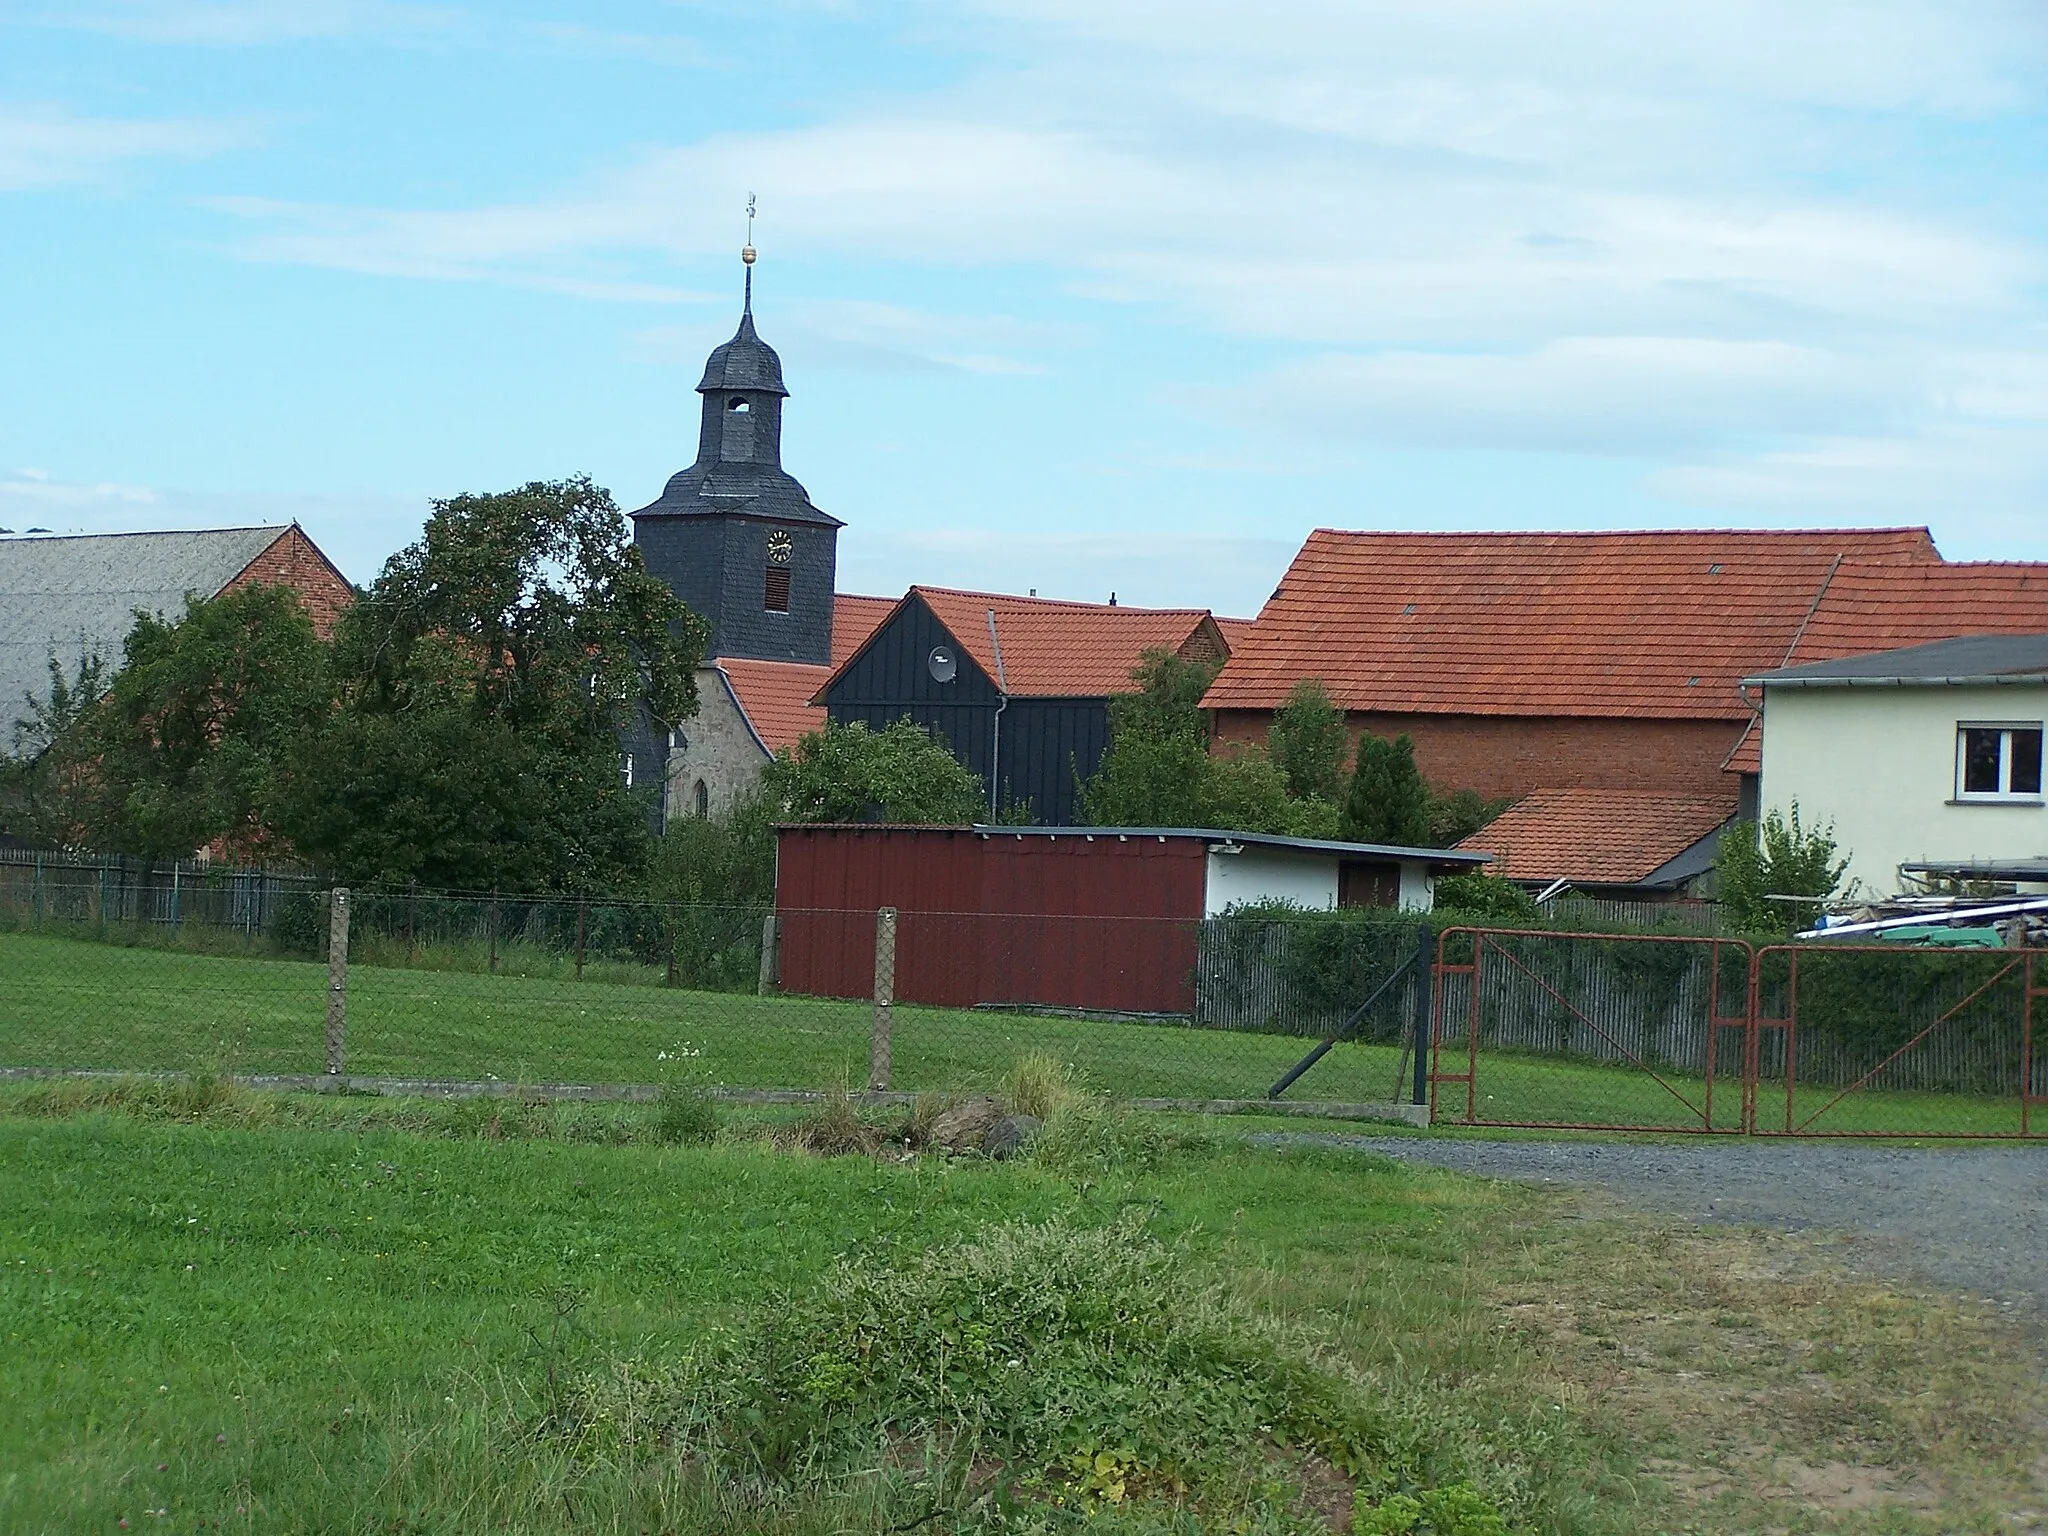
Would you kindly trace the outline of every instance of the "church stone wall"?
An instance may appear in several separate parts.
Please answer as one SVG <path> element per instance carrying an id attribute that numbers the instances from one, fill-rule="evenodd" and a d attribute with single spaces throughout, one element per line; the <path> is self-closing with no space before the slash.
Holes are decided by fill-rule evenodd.
<path id="1" fill-rule="evenodd" d="M 704 810 L 715 819 L 729 813 L 754 787 L 768 758 L 750 729 L 723 676 L 715 667 L 700 667 L 696 674 L 700 712 L 678 728 L 677 744 L 669 752 L 666 803 L 669 820 L 699 815 L 697 785 L 704 785 Z"/>

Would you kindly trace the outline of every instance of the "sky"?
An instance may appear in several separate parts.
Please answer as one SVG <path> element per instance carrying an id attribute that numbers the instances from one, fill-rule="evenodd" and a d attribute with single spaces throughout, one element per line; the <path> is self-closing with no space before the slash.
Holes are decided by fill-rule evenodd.
<path id="1" fill-rule="evenodd" d="M 587 472 L 632 511 L 694 457 L 698 370 L 736 324 L 748 194 L 758 196 L 756 318 L 791 387 L 783 457 L 819 506 L 841 518 L 840 589 L 895 595 L 912 581 L 1254 614 L 1308 530 L 1929 525 L 1950 558 L 2048 558 L 2048 7 L 2035 0 L 1401 0 L 730 0 L 411 4 L 393 0 L 0 0 L 0 528 L 92 531 L 298 520 L 358 583 L 418 534 L 432 498 Z"/>

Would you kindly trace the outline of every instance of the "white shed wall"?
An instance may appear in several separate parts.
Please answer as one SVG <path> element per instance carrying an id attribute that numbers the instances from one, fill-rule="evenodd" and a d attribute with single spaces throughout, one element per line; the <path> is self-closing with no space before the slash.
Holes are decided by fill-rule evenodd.
<path id="1" fill-rule="evenodd" d="M 1846 878 L 1859 881 L 1868 893 L 1889 894 L 1899 889 L 1898 865 L 1905 862 L 2048 857 L 2048 808 L 2040 804 L 1955 802 L 1957 729 L 1960 722 L 2041 722 L 2048 719 L 2048 686 L 1940 686 L 1765 689 L 1761 800 L 1764 809 L 1788 810 L 1795 799 L 1806 826 L 1834 823 L 1834 841 L 1850 862 Z"/>
<path id="2" fill-rule="evenodd" d="M 1212 845 L 1207 858 L 1206 915 L 1216 916 L 1232 905 L 1284 900 L 1307 909 L 1335 909 L 1339 900 L 1339 858 L 1302 851 L 1245 845 L 1237 853 L 1224 853 Z M 1434 880 L 1424 862 L 1401 861 L 1399 903 L 1403 909 L 1427 911 L 1432 907 Z"/>

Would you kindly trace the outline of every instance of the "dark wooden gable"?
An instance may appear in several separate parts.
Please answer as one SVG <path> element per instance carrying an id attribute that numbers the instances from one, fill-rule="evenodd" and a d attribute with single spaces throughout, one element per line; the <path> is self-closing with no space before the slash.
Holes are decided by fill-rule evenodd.
<path id="1" fill-rule="evenodd" d="M 945 743 L 963 765 L 988 783 L 994 739 L 994 720 L 1000 695 L 993 682 L 918 596 L 912 594 L 885 620 L 825 691 L 828 718 L 835 723 L 863 722 L 876 731 L 904 717 L 926 728 Z M 932 675 L 931 656 L 941 646 L 953 656 L 956 670 L 950 682 L 941 683 Z"/>
<path id="2" fill-rule="evenodd" d="M 996 685 L 918 595 L 912 592 L 876 630 L 831 683 L 824 698 L 828 709 L 872 704 L 995 705 L 999 696 Z M 951 683 L 940 683 L 931 675 L 930 658 L 934 649 L 943 646 L 956 658 L 958 671 Z"/>
<path id="3" fill-rule="evenodd" d="M 1078 811 L 1077 778 L 1085 778 L 1097 768 L 1108 736 L 1104 699 L 1011 697 L 998 725 L 997 714 L 1001 696 L 995 682 L 919 596 L 912 592 L 824 691 L 828 717 L 837 723 L 863 722 L 877 731 L 904 717 L 932 731 L 987 787 L 1000 738 L 1000 763 L 994 807 L 1024 806 L 1035 821 L 1071 825 Z M 951 682 L 938 682 L 931 669 L 932 651 L 944 646 L 955 658 L 956 672 Z"/>

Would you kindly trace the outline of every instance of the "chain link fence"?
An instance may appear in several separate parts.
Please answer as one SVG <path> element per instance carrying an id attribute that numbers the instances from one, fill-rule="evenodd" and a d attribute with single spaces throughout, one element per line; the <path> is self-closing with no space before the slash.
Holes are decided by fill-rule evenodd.
<path id="1" fill-rule="evenodd" d="M 100 906 L 91 875 L 44 880 L 33 893 L 0 886 L 0 1069 L 182 1072 L 422 1086 L 642 1093 L 672 1084 L 736 1092 L 823 1092 L 840 1086 L 918 1093 L 991 1087 L 1025 1054 L 1051 1055 L 1084 1084 L 1135 1102 L 1191 1104 L 1261 1100 L 1286 1078 L 1288 1100 L 1356 1110 L 1413 1099 L 1413 1032 L 1427 985 L 1426 931 L 1411 920 L 1341 934 L 1270 920 L 1177 921 L 698 905 L 484 893 L 285 891 L 261 925 L 210 919 L 202 905 Z"/>
<path id="2" fill-rule="evenodd" d="M 382 1089 L 638 1096 L 672 1085 L 758 1096 L 851 1089 L 950 1094 L 994 1087 L 1023 1055 L 1050 1056 L 1085 1085 L 1135 1103 L 1184 1106 L 1261 1103 L 1382 1116 L 1429 1103 L 1437 1123 L 1769 1134 L 2039 1135 L 2048 1129 L 2048 1073 L 2033 1045 L 2033 1013 L 2048 993 L 2048 966 L 2036 952 L 1870 949 L 1820 944 L 1762 950 L 1725 938 L 1448 929 L 1396 914 L 1233 915 L 1192 921 L 669 904 L 575 896 L 322 890 L 299 878 L 132 871 L 103 862 L 0 864 L 0 1071 L 200 1072 Z"/>

